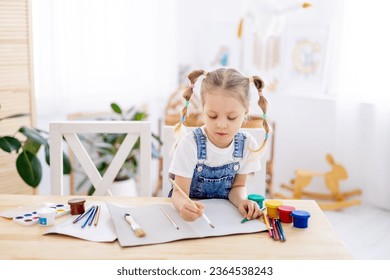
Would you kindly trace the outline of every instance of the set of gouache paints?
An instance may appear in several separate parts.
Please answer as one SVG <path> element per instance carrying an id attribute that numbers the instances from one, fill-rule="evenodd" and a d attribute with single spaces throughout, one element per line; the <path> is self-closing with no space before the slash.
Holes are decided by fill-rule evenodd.
<path id="1" fill-rule="evenodd" d="M 257 202 L 261 209 L 264 205 L 264 203 L 267 210 L 267 215 L 271 218 L 279 219 L 283 223 L 293 223 L 293 226 L 297 228 L 308 228 L 308 221 L 310 217 L 310 212 L 302 210 L 297 210 L 294 206 L 284 205 L 281 201 L 273 199 L 264 201 L 266 200 L 262 195 L 256 194 L 249 194 L 247 199 Z"/>

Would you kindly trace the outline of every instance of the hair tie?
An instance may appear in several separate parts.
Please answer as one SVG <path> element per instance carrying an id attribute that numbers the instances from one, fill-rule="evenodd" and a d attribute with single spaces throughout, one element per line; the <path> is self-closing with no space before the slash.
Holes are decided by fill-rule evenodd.
<path id="1" fill-rule="evenodd" d="M 260 90 L 258 90 L 259 97 L 263 96 L 263 93 L 261 88 Z"/>
<path id="2" fill-rule="evenodd" d="M 207 71 L 203 71 L 203 75 L 206 77 L 208 74 L 208 72 Z"/>
<path id="3" fill-rule="evenodd" d="M 193 89 L 195 85 L 192 83 L 191 82 L 188 86 L 188 87 Z"/>
<path id="4" fill-rule="evenodd" d="M 184 123 L 186 117 L 183 115 L 181 118 L 181 123 Z"/>
<path id="5" fill-rule="evenodd" d="M 268 139 L 269 135 L 267 132 L 265 135 L 265 139 Z"/>
<path id="6" fill-rule="evenodd" d="M 254 81 L 253 76 L 249 76 L 251 77 L 248 77 L 250 84 L 252 82 L 253 84 Z"/>
<path id="7" fill-rule="evenodd" d="M 186 99 L 185 103 L 185 107 L 188 107 L 190 102 L 191 101 L 187 101 Z"/>
<path id="8" fill-rule="evenodd" d="M 265 112 L 263 115 L 263 119 L 266 120 L 267 118 L 267 114 Z"/>

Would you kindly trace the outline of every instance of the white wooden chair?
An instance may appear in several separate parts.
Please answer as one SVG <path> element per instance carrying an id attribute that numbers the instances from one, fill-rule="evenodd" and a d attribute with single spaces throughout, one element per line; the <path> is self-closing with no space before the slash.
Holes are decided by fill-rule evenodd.
<path id="1" fill-rule="evenodd" d="M 163 146 L 162 145 L 163 165 L 163 179 L 162 196 L 167 196 L 171 188 L 171 184 L 169 180 L 169 172 L 168 172 L 172 159 L 172 146 L 174 142 L 174 135 L 173 126 L 163 126 L 162 136 Z M 247 186 L 247 194 L 256 193 L 265 196 L 266 183 L 265 178 L 266 180 L 266 160 L 264 155 L 260 159 L 262 167 L 260 171 L 248 175 Z M 254 136 L 259 143 L 261 141 L 258 139 L 263 139 L 265 134 L 265 130 L 258 128 L 242 128 L 241 131 L 249 133 Z M 187 130 L 196 129 L 196 127 L 187 127 Z"/>
<path id="2" fill-rule="evenodd" d="M 140 196 L 152 196 L 151 179 L 151 126 L 150 122 L 142 121 L 66 121 L 64 122 L 54 122 L 50 123 L 50 158 L 51 180 L 51 194 L 56 195 L 64 195 L 63 180 L 63 167 L 62 163 L 63 159 L 62 136 L 66 139 L 68 145 L 72 150 L 95 188 L 94 195 L 105 195 L 106 193 L 112 195 L 109 189 L 129 153 L 140 136 L 140 169 L 139 192 Z M 77 133 L 128 133 L 103 177 L 100 174 L 80 140 Z"/>

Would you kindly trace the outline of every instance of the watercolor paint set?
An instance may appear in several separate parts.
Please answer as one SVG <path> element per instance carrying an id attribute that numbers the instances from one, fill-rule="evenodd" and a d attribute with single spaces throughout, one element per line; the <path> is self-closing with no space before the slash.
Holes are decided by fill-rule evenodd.
<path id="1" fill-rule="evenodd" d="M 13 219 L 16 223 L 26 226 L 35 225 L 33 224 L 38 224 L 39 220 L 38 213 L 39 207 L 37 207 L 37 210 L 27 211 L 23 213 L 19 213 L 14 216 Z M 68 205 L 58 204 L 49 204 L 44 206 L 40 208 L 52 208 L 56 210 L 55 217 L 59 217 L 70 213 L 70 208 Z"/>

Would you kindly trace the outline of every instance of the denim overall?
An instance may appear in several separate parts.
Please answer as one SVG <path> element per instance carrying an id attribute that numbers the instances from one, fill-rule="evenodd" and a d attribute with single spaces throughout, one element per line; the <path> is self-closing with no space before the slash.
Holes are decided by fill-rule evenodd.
<path id="1" fill-rule="evenodd" d="M 203 199 L 217 198 L 228 199 L 228 195 L 235 177 L 240 167 L 239 162 L 235 162 L 216 167 L 209 167 L 202 162 L 207 159 L 206 141 L 206 137 L 200 128 L 193 131 L 197 146 L 197 156 L 198 162 L 195 167 L 190 187 L 190 192 L 189 194 L 190 198 Z M 234 138 L 234 150 L 233 155 L 234 159 L 243 158 L 243 151 L 244 149 L 246 136 L 242 133 L 237 133 Z M 172 189 L 169 195 L 170 197 L 172 194 Z"/>

